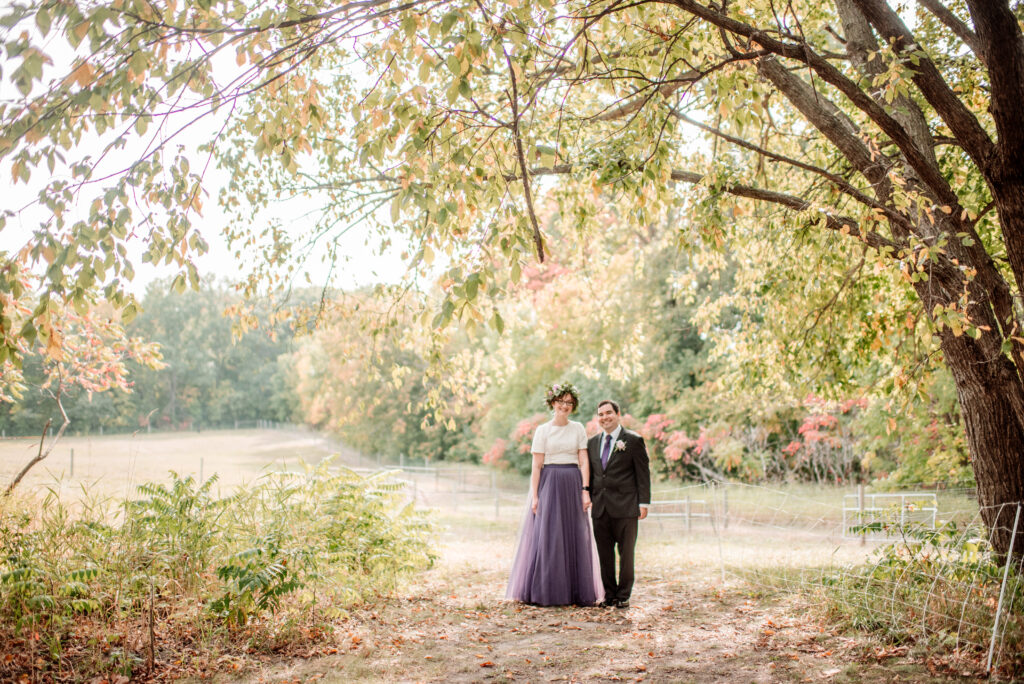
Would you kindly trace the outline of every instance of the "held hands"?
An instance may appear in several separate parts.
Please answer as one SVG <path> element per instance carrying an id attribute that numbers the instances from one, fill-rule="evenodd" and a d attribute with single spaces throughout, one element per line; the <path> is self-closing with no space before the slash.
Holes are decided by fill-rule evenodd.
<path id="1" fill-rule="evenodd" d="M 588 491 L 582 491 L 582 504 L 584 512 L 588 511 L 592 506 L 590 494 Z"/>

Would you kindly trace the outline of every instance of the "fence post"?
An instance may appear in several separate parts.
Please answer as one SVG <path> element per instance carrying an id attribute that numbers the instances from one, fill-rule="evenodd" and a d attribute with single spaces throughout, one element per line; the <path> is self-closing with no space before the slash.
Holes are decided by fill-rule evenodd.
<path id="1" fill-rule="evenodd" d="M 987 672 L 991 672 L 992 666 L 992 662 L 996 639 L 1008 574 L 1011 562 L 1021 511 L 1021 503 L 1018 502 L 1011 539 L 1007 555 L 1006 563 L 1004 569 L 1004 574 L 1001 586 L 993 628 L 987 662 Z"/>
<path id="2" fill-rule="evenodd" d="M 691 507 L 690 495 L 687 495 L 685 499 L 684 515 L 685 519 L 687 532 L 691 532 L 692 528 Z"/>
<path id="3" fill-rule="evenodd" d="M 199 481 L 200 485 L 203 481 L 204 471 L 204 458 L 200 456 L 199 475 Z"/>
<path id="4" fill-rule="evenodd" d="M 496 490 L 496 472 L 492 470 L 490 474 L 490 487 L 492 492 Z"/>
<path id="5" fill-rule="evenodd" d="M 439 466 L 434 468 L 435 482 L 435 492 L 440 491 L 439 478 L 440 480 L 440 470 Z"/>
<path id="6" fill-rule="evenodd" d="M 728 513 L 728 509 L 727 486 L 723 486 L 723 529 L 728 529 L 728 522 L 729 518 Z"/>
<path id="7" fill-rule="evenodd" d="M 721 578 L 723 583 L 726 581 L 724 565 L 724 554 L 722 548 L 722 538 L 723 526 L 721 523 L 713 526 L 717 537 L 720 563 Z M 712 501 L 712 522 L 715 522 L 714 512 L 716 507 L 715 502 L 718 487 L 716 482 L 712 481 L 711 497 Z"/>
<path id="8" fill-rule="evenodd" d="M 73 447 L 70 451 L 70 455 L 69 478 L 74 478 L 74 451 Z"/>
<path id="9" fill-rule="evenodd" d="M 863 484 L 858 484 L 858 526 L 862 528 L 861 533 L 860 545 L 866 545 L 866 531 L 862 529 L 864 525 L 865 507 L 865 493 Z"/>
<path id="10" fill-rule="evenodd" d="M 400 453 L 400 468 L 404 469 L 405 467 L 405 456 L 403 452 L 401 455 Z"/>
<path id="11" fill-rule="evenodd" d="M 495 515 L 495 520 L 499 520 L 500 499 L 500 495 L 495 491 L 494 509 Z"/>

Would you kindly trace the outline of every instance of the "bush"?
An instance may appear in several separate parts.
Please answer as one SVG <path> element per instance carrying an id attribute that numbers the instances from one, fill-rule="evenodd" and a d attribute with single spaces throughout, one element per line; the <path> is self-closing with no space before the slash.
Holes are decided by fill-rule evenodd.
<path id="1" fill-rule="evenodd" d="M 48 666 L 82 668 L 66 674 L 76 678 L 113 669 L 129 676 L 142 663 L 149 640 L 147 626 L 158 619 L 167 632 L 196 630 L 212 639 L 221 634 L 229 648 L 237 646 L 232 635 L 244 627 L 250 641 L 264 630 L 274 631 L 277 616 L 301 622 L 392 591 L 404 575 L 432 564 L 432 524 L 405 502 L 402 486 L 381 475 L 365 478 L 345 468 L 334 473 L 326 461 L 301 473 L 273 473 L 223 499 L 211 496 L 213 479 L 200 483 L 171 473 L 171 482 L 139 485 L 140 498 L 119 506 L 108 500 L 85 500 L 72 512 L 52 490 L 36 509 L 30 502 L 6 501 L 0 512 L 0 639 L 25 640 L 42 633 L 51 659 Z M 101 660 L 70 662 L 65 652 L 77 638 L 76 653 L 97 656 L 96 640 L 119 634 L 119 649 L 101 649 Z M 15 663 L 0 664 L 0 679 L 16 678 Z"/>

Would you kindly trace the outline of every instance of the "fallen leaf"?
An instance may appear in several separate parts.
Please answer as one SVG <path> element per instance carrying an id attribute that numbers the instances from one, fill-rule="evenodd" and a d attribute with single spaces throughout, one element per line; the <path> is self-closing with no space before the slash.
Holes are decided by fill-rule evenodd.
<path id="1" fill-rule="evenodd" d="M 494 667 L 494 663 L 490 661 L 486 661 L 480 664 L 481 669 L 482 668 L 487 668 Z"/>

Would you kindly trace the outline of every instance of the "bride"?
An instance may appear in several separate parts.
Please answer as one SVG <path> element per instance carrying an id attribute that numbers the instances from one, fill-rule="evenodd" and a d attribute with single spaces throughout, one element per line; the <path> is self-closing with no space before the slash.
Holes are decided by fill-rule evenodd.
<path id="1" fill-rule="evenodd" d="M 568 419 L 579 407 L 579 393 L 571 383 L 560 383 L 547 388 L 546 402 L 554 414 L 551 420 L 537 427 L 532 442 L 531 505 L 521 529 L 506 596 L 528 604 L 545 606 L 566 605 L 593 605 L 602 598 L 603 591 L 596 565 L 590 521 L 587 512 L 591 505 L 589 489 L 590 478 L 586 431 L 582 424 Z"/>

